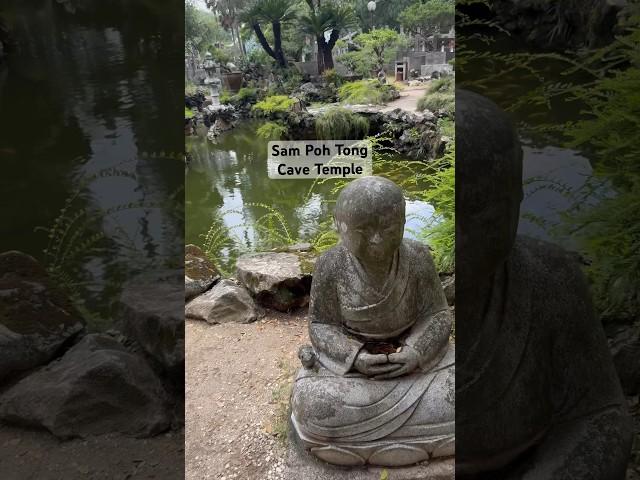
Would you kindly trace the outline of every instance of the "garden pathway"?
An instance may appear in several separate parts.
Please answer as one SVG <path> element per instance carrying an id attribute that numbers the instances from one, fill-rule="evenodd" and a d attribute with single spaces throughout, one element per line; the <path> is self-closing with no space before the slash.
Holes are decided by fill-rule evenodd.
<path id="1" fill-rule="evenodd" d="M 416 112 L 419 99 L 423 96 L 427 86 L 412 87 L 408 87 L 400 91 L 400 98 L 397 99 L 380 108 L 381 113 L 391 111 L 397 108 L 400 108 L 407 111 Z"/>

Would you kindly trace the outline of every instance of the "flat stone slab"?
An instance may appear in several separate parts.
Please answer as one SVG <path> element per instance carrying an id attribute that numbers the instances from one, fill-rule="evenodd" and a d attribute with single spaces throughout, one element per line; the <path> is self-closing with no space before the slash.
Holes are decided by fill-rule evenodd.
<path id="1" fill-rule="evenodd" d="M 288 449 L 282 475 L 283 480 L 380 480 L 385 468 L 375 467 L 341 467 L 324 463 L 299 448 L 296 443 L 290 442 Z M 388 480 L 453 480 L 455 476 L 455 458 L 447 458 L 435 460 L 429 463 L 423 463 L 411 467 L 395 468 L 387 467 Z"/>

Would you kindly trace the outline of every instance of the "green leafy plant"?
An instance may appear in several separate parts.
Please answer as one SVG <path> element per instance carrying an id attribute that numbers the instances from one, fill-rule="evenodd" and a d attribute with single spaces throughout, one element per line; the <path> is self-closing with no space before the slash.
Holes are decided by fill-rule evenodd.
<path id="1" fill-rule="evenodd" d="M 259 137 L 266 140 L 279 140 L 286 136 L 288 132 L 288 128 L 287 126 L 277 122 L 266 122 L 258 128 L 256 132 Z"/>
<path id="2" fill-rule="evenodd" d="M 344 81 L 342 76 L 338 74 L 335 69 L 331 68 L 326 70 L 322 73 L 322 76 L 325 82 L 325 83 L 339 87 Z"/>
<path id="3" fill-rule="evenodd" d="M 192 118 L 194 115 L 193 111 L 185 106 L 184 113 L 185 118 L 188 119 Z"/>
<path id="4" fill-rule="evenodd" d="M 316 134 L 319 139 L 360 139 L 367 135 L 369 128 L 369 122 L 365 117 L 344 108 L 336 107 L 328 109 L 322 114 L 317 117 L 315 125 Z"/>
<path id="5" fill-rule="evenodd" d="M 444 156 L 434 161 L 431 166 L 435 170 L 427 174 L 423 179 L 430 185 L 420 193 L 421 198 L 434 206 L 436 217 L 425 225 L 421 233 L 422 238 L 429 244 L 433 251 L 434 260 L 438 271 L 450 273 L 455 270 L 455 147 L 452 143 Z"/>
<path id="6" fill-rule="evenodd" d="M 296 98 L 291 98 L 285 95 L 272 95 L 257 103 L 253 107 L 253 111 L 264 116 L 267 116 L 279 113 L 285 113 L 291 110 L 291 109 L 297 102 Z"/>

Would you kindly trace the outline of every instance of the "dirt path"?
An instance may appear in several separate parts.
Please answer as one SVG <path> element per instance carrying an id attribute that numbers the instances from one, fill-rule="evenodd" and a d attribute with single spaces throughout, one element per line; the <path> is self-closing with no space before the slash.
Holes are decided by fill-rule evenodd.
<path id="1" fill-rule="evenodd" d="M 423 96 L 427 86 L 421 86 L 419 87 L 408 87 L 400 91 L 400 98 L 396 99 L 380 109 L 380 111 L 385 112 L 391 111 L 397 108 L 400 108 L 407 111 L 416 112 L 419 99 Z"/>
<path id="2" fill-rule="evenodd" d="M 115 434 L 61 442 L 48 432 L 26 430 L 4 426 L 0 426 L 0 480 L 145 480 L 149 479 L 164 480 L 175 480 L 181 477 L 184 466 L 183 462 L 184 442 L 183 432 L 170 432 L 148 439 L 137 439 Z"/>
<path id="3" fill-rule="evenodd" d="M 278 478 L 283 470 L 284 447 L 276 435 L 284 426 L 277 422 L 288 402 L 288 387 L 292 373 L 298 368 L 297 350 L 301 344 L 308 343 L 307 328 L 303 312 L 296 316 L 275 316 L 271 314 L 261 321 L 249 325 L 235 324 L 212 325 L 195 321 L 186 321 L 186 363 L 188 367 L 186 374 L 186 438 L 185 459 L 187 480 L 215 479 L 220 480 L 240 479 L 245 480 Z"/>

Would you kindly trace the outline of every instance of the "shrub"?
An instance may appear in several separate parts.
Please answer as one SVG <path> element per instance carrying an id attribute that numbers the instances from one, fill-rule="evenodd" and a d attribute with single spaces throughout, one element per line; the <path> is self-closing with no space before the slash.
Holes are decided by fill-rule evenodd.
<path id="1" fill-rule="evenodd" d="M 316 132 L 318 139 L 360 139 L 365 137 L 369 130 L 369 122 L 365 117 L 344 108 L 337 107 L 329 109 L 317 118 L 315 126 Z"/>
<path id="2" fill-rule="evenodd" d="M 297 101 L 296 99 L 283 95 L 272 95 L 257 103 L 253 106 L 253 110 L 262 115 L 270 115 L 276 113 L 281 113 L 288 112 Z"/>
<path id="3" fill-rule="evenodd" d="M 231 95 L 227 92 L 223 92 L 219 97 L 220 103 L 225 104 L 231 104 L 237 106 L 246 103 L 254 103 L 257 101 L 258 95 L 257 89 L 253 88 L 243 87 L 235 95 Z"/>
<path id="4" fill-rule="evenodd" d="M 277 122 L 267 122 L 258 128 L 256 132 L 259 137 L 266 140 L 279 140 L 283 138 L 288 132 L 287 126 Z"/>
<path id="5" fill-rule="evenodd" d="M 339 87 L 343 82 L 343 77 L 337 73 L 335 69 L 328 69 L 323 72 L 322 75 L 326 83 Z"/>
<path id="6" fill-rule="evenodd" d="M 362 80 L 346 83 L 338 89 L 338 96 L 341 102 L 348 104 L 382 104 L 394 98 L 398 91 L 391 85 L 382 85 L 376 80 Z"/>
<path id="7" fill-rule="evenodd" d="M 449 93 L 454 91 L 454 78 L 449 76 L 447 77 L 442 77 L 438 79 L 434 80 L 430 82 L 426 92 L 429 93 Z"/>
<path id="8" fill-rule="evenodd" d="M 223 104 L 230 104 L 232 101 L 233 95 L 231 95 L 228 91 L 224 91 L 220 94 L 219 99 L 220 103 Z"/>
<path id="9" fill-rule="evenodd" d="M 254 88 L 242 87 L 234 97 L 240 102 L 254 102 L 257 98 L 257 90 Z"/>
<path id="10" fill-rule="evenodd" d="M 425 110 L 429 110 L 433 112 L 437 111 L 441 111 L 449 116 L 453 116 L 455 112 L 455 96 L 451 93 L 439 93 L 441 92 L 431 93 L 427 92 L 418 102 L 418 110 L 422 111 Z"/>

